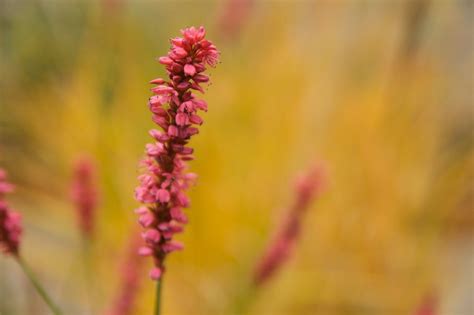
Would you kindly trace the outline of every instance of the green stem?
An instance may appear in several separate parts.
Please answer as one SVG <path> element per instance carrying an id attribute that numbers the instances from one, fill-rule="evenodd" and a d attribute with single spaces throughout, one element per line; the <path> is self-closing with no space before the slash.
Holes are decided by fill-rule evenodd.
<path id="1" fill-rule="evenodd" d="M 160 279 L 157 280 L 156 289 L 155 306 L 155 310 L 154 315 L 160 315 L 161 313 L 161 290 L 163 279 L 163 275 L 161 275 Z"/>
<path id="2" fill-rule="evenodd" d="M 22 258 L 20 256 L 16 256 L 15 258 L 31 282 L 38 293 L 49 307 L 53 314 L 57 315 L 61 315 L 62 314 L 58 307 L 57 307 L 49 296 L 44 289 L 40 284 L 34 275 L 32 271 Z"/>
<path id="3" fill-rule="evenodd" d="M 258 288 L 253 284 L 247 284 L 241 287 L 237 296 L 234 301 L 231 305 L 231 309 L 228 314 L 247 314 L 253 303 L 254 303 L 258 293 Z"/>

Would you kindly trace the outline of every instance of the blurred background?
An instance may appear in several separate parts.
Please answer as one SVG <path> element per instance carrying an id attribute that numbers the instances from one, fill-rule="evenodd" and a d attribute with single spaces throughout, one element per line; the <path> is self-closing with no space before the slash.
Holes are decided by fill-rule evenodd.
<path id="1" fill-rule="evenodd" d="M 186 250 L 169 256 L 164 289 L 164 315 L 260 314 L 264 315 L 415 314 L 424 301 L 431 301 L 436 314 L 463 315 L 473 314 L 474 279 L 473 206 L 473 1 L 467 0 L 303 0 L 143 1 L 121 0 L 0 0 L 0 166 L 6 169 L 18 189 L 8 199 L 24 218 L 22 253 L 66 314 L 105 314 L 117 295 L 130 242 L 138 232 L 133 194 L 141 156 L 153 125 L 148 108 L 149 80 L 166 74 L 155 59 L 168 51 L 170 39 L 186 26 L 205 25 L 209 37 L 221 51 L 221 63 L 210 71 L 212 83 L 204 97 L 210 105 L 200 135 L 192 139 L 196 158 L 190 168 L 200 175 L 198 185 L 191 190 L 190 222 L 181 238 Z M 293 197 L 294 177 L 316 161 L 324 161 L 329 173 L 329 189 L 309 208 L 295 252 L 278 274 L 251 296 L 246 294 L 254 267 Z M 98 210 L 96 232 L 89 252 L 92 262 L 84 268 L 81 238 L 70 193 L 74 163 L 85 155 L 96 164 L 100 204 Z M 0 259 L 0 315 L 49 314 L 14 261 L 3 255 Z M 152 262 L 148 258 L 136 266 L 141 274 L 134 314 L 152 314 L 155 285 L 146 274 Z M 236 311 L 236 300 L 247 305 Z"/>

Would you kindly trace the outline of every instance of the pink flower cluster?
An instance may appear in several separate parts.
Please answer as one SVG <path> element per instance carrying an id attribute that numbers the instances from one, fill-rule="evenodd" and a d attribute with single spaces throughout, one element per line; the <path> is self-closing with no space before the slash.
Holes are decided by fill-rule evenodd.
<path id="1" fill-rule="evenodd" d="M 14 186 L 6 181 L 6 172 L 2 169 L 0 169 L 0 250 L 7 254 L 18 255 L 20 239 L 22 231 L 21 224 L 21 215 L 11 210 L 5 200 L 5 195 L 13 190 Z"/>
<path id="2" fill-rule="evenodd" d="M 297 241 L 299 236 L 304 213 L 308 208 L 313 200 L 320 195 L 326 185 L 326 180 L 325 169 L 319 165 L 315 165 L 312 169 L 298 178 L 295 187 L 296 200 L 289 210 L 287 215 L 275 235 L 268 248 L 259 262 L 254 273 L 254 281 L 256 285 L 260 285 L 267 281 L 281 266 L 289 257 Z"/>
<path id="3" fill-rule="evenodd" d="M 197 98 L 191 91 L 195 90 L 205 93 L 201 85 L 209 81 L 209 77 L 203 73 L 206 69 L 206 65 L 215 66 L 218 61 L 219 53 L 214 45 L 209 41 L 205 39 L 205 28 L 190 27 L 181 31 L 183 36 L 171 40 L 171 49 L 166 56 L 159 58 L 159 62 L 165 65 L 169 80 L 160 78 L 150 81 L 157 86 L 151 89 L 154 94 L 149 101 L 149 107 L 152 113 L 152 120 L 164 131 L 151 130 L 150 135 L 154 138 L 155 142 L 146 145 L 146 157 L 142 162 L 147 171 L 139 177 L 140 184 L 135 191 L 136 199 L 147 205 L 137 209 L 136 213 L 140 215 L 139 222 L 145 230 L 142 235 L 147 245 L 139 249 L 139 255 L 154 257 L 155 266 L 150 273 L 150 277 L 155 280 L 159 279 L 164 270 L 164 261 L 167 254 L 183 248 L 182 244 L 173 240 L 173 235 L 183 231 L 183 224 L 187 223 L 187 218 L 182 209 L 189 206 L 189 200 L 185 192 L 196 178 L 195 174 L 186 172 L 186 161 L 192 160 L 193 149 L 186 145 L 191 137 L 199 132 L 197 126 L 202 124 L 203 120 L 198 114 L 198 110 L 207 111 L 207 106 L 206 102 Z"/>
<path id="4" fill-rule="evenodd" d="M 85 237 L 91 237 L 93 232 L 95 211 L 97 207 L 97 193 L 94 178 L 95 169 L 91 161 L 87 159 L 83 158 L 78 160 L 75 166 L 74 175 L 71 192 L 71 196 L 76 207 L 79 220 L 79 225 L 82 232 Z"/>

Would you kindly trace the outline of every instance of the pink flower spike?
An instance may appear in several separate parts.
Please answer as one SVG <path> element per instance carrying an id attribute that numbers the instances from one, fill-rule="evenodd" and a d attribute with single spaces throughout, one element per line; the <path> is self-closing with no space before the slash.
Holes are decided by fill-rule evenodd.
<path id="1" fill-rule="evenodd" d="M 84 237 L 88 238 L 92 237 L 93 229 L 94 229 L 97 206 L 97 192 L 94 166 L 91 160 L 87 158 L 81 158 L 76 161 L 74 168 L 73 181 L 71 187 L 71 198 L 75 205 L 80 228 Z"/>
<path id="2" fill-rule="evenodd" d="M 295 200 L 292 206 L 288 209 L 288 213 L 278 230 L 276 232 L 274 238 L 270 243 L 256 267 L 254 274 L 254 283 L 258 286 L 266 282 L 277 272 L 290 256 L 293 249 L 299 237 L 301 225 L 304 213 L 309 207 L 313 198 L 319 196 L 320 187 L 325 187 L 326 177 L 321 174 L 325 174 L 324 167 L 320 165 L 316 165 L 303 175 L 295 186 Z"/>
<path id="3" fill-rule="evenodd" d="M 139 295 L 141 282 L 142 282 L 141 272 L 143 268 L 143 260 L 136 258 L 137 249 L 140 241 L 138 237 L 133 237 L 131 240 L 123 259 L 121 263 L 120 269 L 117 273 L 120 278 L 119 286 L 117 291 L 108 310 L 105 314 L 108 315 L 131 315 L 135 313 L 135 303 Z M 143 247 L 137 250 L 148 256 L 153 254 L 150 248 L 148 253 Z"/>
<path id="4" fill-rule="evenodd" d="M 136 199 L 146 205 L 147 211 L 140 210 L 138 221 L 145 231 L 143 235 L 147 245 L 143 251 L 153 257 L 155 267 L 150 274 L 152 279 L 159 279 L 164 269 L 164 261 L 168 253 L 184 248 L 181 244 L 172 241 L 174 234 L 182 232 L 187 219 L 182 208 L 189 207 L 190 202 L 185 192 L 194 181 L 194 174 L 187 172 L 187 161 L 191 161 L 193 149 L 188 143 L 191 137 L 199 132 L 197 127 L 190 124 L 202 125 L 203 119 L 196 114 L 196 110 L 207 110 L 207 104 L 202 100 L 197 99 L 192 90 L 204 91 L 199 83 L 207 82 L 210 78 L 204 74 L 207 65 L 214 65 L 217 61 L 219 53 L 214 45 L 204 37 L 206 33 L 203 27 L 191 27 L 182 30 L 183 36 L 171 39 L 171 48 L 166 56 L 159 58 L 159 62 L 164 65 L 169 79 L 158 78 L 150 82 L 158 85 L 151 89 L 154 94 L 149 100 L 149 107 L 152 113 L 152 119 L 163 131 L 153 130 L 149 133 L 157 142 L 146 146 L 146 156 L 143 163 L 146 175 L 139 178 L 140 186 L 136 188 L 135 193 Z"/>

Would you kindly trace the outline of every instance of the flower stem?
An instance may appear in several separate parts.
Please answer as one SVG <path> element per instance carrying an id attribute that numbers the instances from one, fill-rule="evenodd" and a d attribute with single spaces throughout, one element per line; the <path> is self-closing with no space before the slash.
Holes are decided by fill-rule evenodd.
<path id="1" fill-rule="evenodd" d="M 156 289 L 155 306 L 155 310 L 154 315 L 160 315 L 161 313 L 161 290 L 163 279 L 163 275 L 161 275 L 160 279 L 157 280 Z"/>
<path id="2" fill-rule="evenodd" d="M 53 314 L 57 315 L 61 315 L 62 314 L 58 307 L 57 307 L 49 296 L 44 289 L 40 284 L 34 275 L 32 271 L 22 258 L 19 255 L 15 257 L 17 261 L 23 270 L 26 275 L 29 279 L 38 293 L 51 310 Z"/>
<path id="3" fill-rule="evenodd" d="M 88 314 L 95 314 L 94 299 L 96 295 L 96 291 L 95 282 L 93 278 L 93 266 L 92 247 L 92 243 L 90 238 L 84 237 L 82 241 L 82 250 L 83 260 L 84 276 L 85 284 L 84 289 L 86 290 L 86 294 L 88 305 Z"/>

